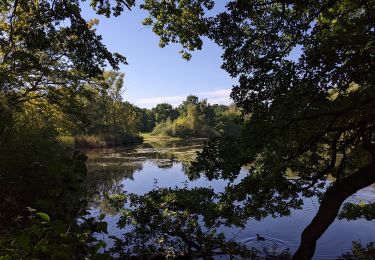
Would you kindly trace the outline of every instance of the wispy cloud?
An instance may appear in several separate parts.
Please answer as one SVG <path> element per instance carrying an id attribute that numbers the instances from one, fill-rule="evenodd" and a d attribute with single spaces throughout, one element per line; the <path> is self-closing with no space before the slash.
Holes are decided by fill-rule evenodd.
<path id="1" fill-rule="evenodd" d="M 135 103 L 143 107 L 153 107 L 158 104 L 163 103 L 168 103 L 174 106 L 175 106 L 181 103 L 186 97 L 182 96 L 164 96 L 162 97 L 143 98 L 142 98 L 136 101 Z"/>
<path id="2" fill-rule="evenodd" d="M 207 92 L 198 92 L 197 95 L 199 96 L 216 97 L 225 97 L 229 98 L 230 92 L 231 94 L 231 89 L 218 89 L 220 90 L 216 90 Z"/>
<path id="3" fill-rule="evenodd" d="M 230 104 L 231 102 L 230 95 L 231 89 L 216 89 L 218 90 L 193 93 L 188 94 L 179 96 L 164 96 L 158 97 L 142 98 L 135 101 L 135 104 L 141 107 L 151 108 L 155 106 L 160 103 L 168 103 L 173 106 L 177 106 L 185 100 L 188 95 L 195 95 L 202 99 L 207 99 L 209 103 L 214 104 Z"/>

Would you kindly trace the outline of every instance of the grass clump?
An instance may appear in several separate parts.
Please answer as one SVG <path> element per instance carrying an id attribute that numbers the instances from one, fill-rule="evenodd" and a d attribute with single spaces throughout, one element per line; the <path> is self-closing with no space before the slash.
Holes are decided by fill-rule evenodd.
<path id="1" fill-rule="evenodd" d="M 121 146 L 129 144 L 139 143 L 143 142 L 143 138 L 142 137 L 138 135 L 124 134 L 101 134 L 99 135 L 79 135 L 74 137 L 74 147 L 77 148 L 103 148 L 110 147 Z"/>

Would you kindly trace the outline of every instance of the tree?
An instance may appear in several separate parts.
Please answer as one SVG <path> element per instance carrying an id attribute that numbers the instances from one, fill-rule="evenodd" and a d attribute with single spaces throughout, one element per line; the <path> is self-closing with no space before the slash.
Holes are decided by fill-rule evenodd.
<path id="1" fill-rule="evenodd" d="M 17 215 L 24 215 L 26 206 L 37 207 L 48 212 L 53 217 L 57 217 L 75 224 L 77 213 L 85 204 L 81 197 L 83 190 L 82 182 L 86 173 L 84 162 L 86 157 L 76 152 L 68 151 L 56 136 L 74 128 L 72 124 L 82 126 L 84 121 L 81 117 L 82 106 L 80 96 L 89 97 L 86 85 L 102 78 L 103 71 L 107 66 L 117 70 L 120 64 L 127 62 L 123 56 L 110 52 L 102 42 L 101 36 L 97 35 L 93 27 L 98 21 L 87 21 L 81 16 L 80 1 L 76 0 L 71 1 L 59 0 L 55 1 L 41 0 L 37 1 L 15 0 L 10 1 L 0 0 L 0 154 L 1 182 L 3 186 L 1 192 L 5 199 L 0 203 L 1 219 L 0 233 L 4 231 L 3 225 L 10 229 L 19 227 L 19 223 L 13 223 Z M 91 1 L 98 11 L 104 10 L 98 1 Z M 131 1 L 120 1 L 124 4 Z"/>
<path id="2" fill-rule="evenodd" d="M 170 118 L 156 125 L 152 132 L 153 135 L 169 136 L 186 138 L 190 137 L 203 138 L 212 138 L 220 135 L 227 136 L 234 136 L 239 134 L 241 127 L 241 114 L 238 108 L 234 105 L 230 106 L 220 105 L 215 105 L 213 106 L 208 103 L 206 99 L 200 100 L 195 96 L 190 95 L 178 108 L 180 114 L 173 122 Z M 172 108 L 170 104 L 168 108 Z"/>
<path id="3" fill-rule="evenodd" d="M 178 113 L 172 106 L 172 105 L 166 103 L 162 103 L 160 104 L 156 104 L 158 105 L 154 108 L 152 110 L 154 114 L 156 123 L 160 123 L 167 120 L 168 119 L 172 120 L 172 121 L 178 117 Z"/>
<path id="4" fill-rule="evenodd" d="M 193 95 L 188 95 L 190 96 L 187 96 L 186 100 L 182 102 L 182 104 L 178 106 L 178 110 L 180 115 L 187 115 L 188 106 L 191 105 L 195 106 L 196 105 L 200 102 L 199 101 L 198 97 Z"/>
<path id="5" fill-rule="evenodd" d="M 59 88 L 69 88 L 78 92 L 83 83 L 101 75 L 107 63 L 117 70 L 119 63 L 125 62 L 125 58 L 117 53 L 113 54 L 101 43 L 101 37 L 97 35 L 92 27 L 96 23 L 82 18 L 78 1 L 33 1 L 15 0 L 13 1 L 2 1 L 0 8 L 1 15 L 0 54 L 1 67 L 0 74 L 0 89 L 2 93 L 8 96 L 12 103 L 26 102 L 31 99 L 43 98 L 52 103 L 57 101 L 58 97 L 49 95 Z"/>
<path id="6" fill-rule="evenodd" d="M 290 208 L 299 208 L 302 202 L 299 194 L 306 196 L 321 195 L 320 208 L 313 220 L 302 233 L 300 246 L 293 259 L 309 259 L 313 256 L 318 239 L 335 219 L 343 202 L 357 191 L 375 182 L 375 139 L 374 135 L 375 121 L 375 70 L 374 66 L 375 48 L 375 1 L 364 0 L 274 1 L 257 1 L 235 0 L 228 2 L 227 9 L 213 17 L 205 16 L 205 12 L 212 7 L 213 1 L 196 0 L 182 1 L 159 1 L 149 0 L 142 6 L 151 13 L 144 23 L 154 26 L 154 31 L 159 34 L 164 45 L 170 42 L 180 41 L 185 51 L 201 49 L 200 36 L 207 36 L 224 49 L 222 66 L 231 76 L 239 78 L 239 85 L 234 87 L 231 95 L 237 105 L 243 110 L 246 125 L 240 139 L 213 141 L 200 155 L 194 169 L 195 174 L 202 171 L 210 178 L 236 178 L 242 164 L 252 165 L 247 177 L 240 183 L 227 188 L 225 200 L 243 202 L 243 213 L 257 218 L 269 215 L 285 215 L 290 213 Z M 297 172 L 300 178 L 291 180 L 284 174 L 288 169 Z M 327 175 L 335 176 L 335 181 L 327 182 Z M 319 189 L 328 184 L 328 188 L 322 194 Z"/>
<path id="7" fill-rule="evenodd" d="M 137 108 L 137 111 L 141 119 L 140 120 L 140 131 L 143 132 L 150 132 L 154 129 L 155 125 L 155 117 L 151 110 L 145 108 L 141 109 L 142 108 Z"/>
<path id="8" fill-rule="evenodd" d="M 119 108 L 120 105 L 121 107 L 122 95 L 123 91 L 122 91 L 124 80 L 124 73 L 122 73 L 114 71 L 108 71 L 103 74 L 104 80 L 104 84 L 106 85 L 107 89 L 107 94 L 110 98 L 111 103 L 113 129 L 113 133 L 117 135 L 118 131 L 117 121 L 116 121 Z"/>
<path id="9" fill-rule="evenodd" d="M 124 76 L 124 74 L 116 71 L 105 71 L 102 78 L 93 82 L 92 84 L 88 84 L 83 88 L 91 95 L 79 97 L 83 99 L 81 107 L 82 113 L 88 122 L 86 128 L 83 132 L 84 134 L 95 135 L 109 138 L 112 137 L 117 137 L 136 136 L 146 122 L 142 113 L 144 111 L 130 103 L 122 100 Z M 145 110 L 149 112 L 151 115 L 151 111 Z"/>

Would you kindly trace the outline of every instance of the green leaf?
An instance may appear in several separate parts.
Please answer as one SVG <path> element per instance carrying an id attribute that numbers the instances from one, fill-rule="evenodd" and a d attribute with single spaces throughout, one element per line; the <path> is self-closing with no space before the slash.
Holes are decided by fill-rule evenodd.
<path id="1" fill-rule="evenodd" d="M 101 232 L 102 232 L 107 234 L 107 224 L 108 226 L 107 222 L 100 222 L 98 225 L 98 231 Z"/>
<path id="2" fill-rule="evenodd" d="M 107 215 L 103 214 L 100 214 L 98 218 L 101 222 L 105 217 Z"/>
<path id="3" fill-rule="evenodd" d="M 47 222 L 50 222 L 50 218 L 48 214 L 41 212 L 37 212 L 39 213 L 34 214 L 40 217 L 42 219 Z"/>
<path id="4" fill-rule="evenodd" d="M 105 248 L 107 244 L 103 241 L 99 241 L 96 245 L 96 247 L 99 251 L 100 248 Z"/>

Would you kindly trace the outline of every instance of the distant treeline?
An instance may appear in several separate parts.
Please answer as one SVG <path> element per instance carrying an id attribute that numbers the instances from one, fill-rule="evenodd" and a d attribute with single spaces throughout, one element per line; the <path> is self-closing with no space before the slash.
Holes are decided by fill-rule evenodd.
<path id="1" fill-rule="evenodd" d="M 184 138 L 189 137 L 213 137 L 221 135 L 237 135 L 240 130 L 240 110 L 233 105 L 228 106 L 215 104 L 211 106 L 205 99 L 199 100 L 197 96 L 192 95 L 188 96 L 178 107 L 174 108 L 171 104 L 163 103 L 156 105 L 153 109 L 140 108 L 126 101 L 122 100 L 124 74 L 112 71 L 104 73 L 103 82 L 96 82 L 101 86 L 93 85 L 86 86 L 87 97 L 82 97 L 81 101 L 83 109 L 80 111 L 87 122 L 79 130 L 75 129 L 70 130 L 67 134 L 71 134 L 75 136 L 75 140 L 78 145 L 85 146 L 102 146 L 107 144 L 112 145 L 122 145 L 126 143 L 139 141 L 138 132 L 150 132 L 154 135 L 180 137 Z"/>
<path id="2" fill-rule="evenodd" d="M 156 135 L 179 137 L 214 137 L 222 135 L 238 135 L 240 131 L 240 119 L 241 111 L 234 105 L 229 106 L 216 104 L 210 105 L 205 99 L 199 100 L 197 96 L 190 95 L 177 108 L 173 108 L 170 104 L 163 103 L 159 104 L 148 113 L 149 117 L 147 122 L 154 122 L 154 125 L 147 125 L 148 129 L 153 129 L 151 134 Z"/>
<path id="3" fill-rule="evenodd" d="M 63 88 L 56 90 L 51 98 L 59 102 L 59 109 L 46 101 L 35 102 L 24 105 L 29 116 L 33 115 L 35 124 L 39 119 L 41 124 L 48 124 L 63 140 L 71 142 L 74 147 L 96 147 L 119 146 L 131 143 L 142 142 L 139 132 L 147 132 L 153 135 L 187 138 L 192 137 L 214 137 L 222 135 L 237 135 L 240 130 L 241 111 L 233 105 L 211 105 L 205 99 L 199 100 L 195 95 L 190 95 L 178 106 L 174 108 L 171 104 L 163 103 L 157 105 L 151 109 L 141 108 L 123 100 L 122 95 L 124 91 L 124 74 L 119 72 L 107 71 L 99 78 L 83 86 L 79 91 L 73 94 Z"/>

